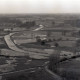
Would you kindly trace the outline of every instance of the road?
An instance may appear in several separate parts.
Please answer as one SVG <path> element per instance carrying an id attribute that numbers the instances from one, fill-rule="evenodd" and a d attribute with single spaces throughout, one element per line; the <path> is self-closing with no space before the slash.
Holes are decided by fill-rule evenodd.
<path id="1" fill-rule="evenodd" d="M 11 36 L 16 33 L 10 33 L 9 35 L 5 35 L 4 38 L 9 48 L 15 51 L 26 53 L 26 51 L 22 50 L 17 47 L 16 46 L 12 40 L 11 40 L 10 36 Z"/>
<path id="2" fill-rule="evenodd" d="M 45 27 L 43 25 L 39 25 L 40 27 L 33 30 L 34 31 L 38 31 L 42 29 L 43 28 Z"/>

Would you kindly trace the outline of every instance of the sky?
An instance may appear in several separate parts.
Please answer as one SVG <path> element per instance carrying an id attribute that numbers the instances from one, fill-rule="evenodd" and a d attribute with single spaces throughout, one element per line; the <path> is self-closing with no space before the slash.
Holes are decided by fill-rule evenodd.
<path id="1" fill-rule="evenodd" d="M 52 13 L 50 14 L 57 13 L 80 13 L 80 0 L 0 0 L 0 14 L 6 14 L 7 12 L 7 14 L 22 13 Z"/>

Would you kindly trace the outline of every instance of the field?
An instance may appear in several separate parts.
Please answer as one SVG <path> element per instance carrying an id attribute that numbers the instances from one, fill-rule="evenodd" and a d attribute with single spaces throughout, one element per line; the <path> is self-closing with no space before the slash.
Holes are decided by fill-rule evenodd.
<path id="1" fill-rule="evenodd" d="M 49 75 L 45 72 L 44 67 L 43 65 L 49 60 L 52 55 L 56 57 L 57 55 L 59 59 L 57 60 L 64 58 L 69 58 L 75 55 L 76 51 L 76 39 L 77 35 L 79 39 L 80 34 L 79 32 L 80 28 L 80 15 L 58 14 L 60 15 L 56 14 L 52 15 L 53 14 L 48 15 L 44 14 L 40 15 L 39 14 L 35 15 L 27 15 L 23 14 L 25 15 L 6 15 L 0 16 L 0 74 L 8 72 L 12 72 L 21 70 L 25 69 L 36 68 L 38 68 L 38 71 L 36 70 L 32 72 L 31 71 L 27 72 L 30 74 L 26 74 L 25 71 L 23 75 L 22 73 L 23 72 L 18 72 L 22 75 L 17 76 L 19 75 L 15 73 L 11 79 L 7 78 L 6 80 L 27 80 L 50 80 L 52 79 L 48 77 Z M 9 38 L 9 40 L 16 46 L 11 45 L 14 47 L 14 50 L 12 50 L 9 48 L 7 47 L 10 45 L 7 45 L 4 39 L 4 36 L 10 34 L 10 33 L 14 33 L 14 35 L 10 36 L 11 40 Z M 29 54 L 28 56 L 21 52 L 14 51 L 15 49 L 16 51 L 15 46 Z M 38 31 L 32 31 L 40 27 L 41 24 L 43 27 L 44 28 Z M 38 42 L 36 36 L 40 36 L 41 42 Z M 36 23 L 34 24 L 36 25 L 31 26 L 32 22 Z M 45 37 L 41 37 L 41 36 L 45 36 L 43 35 L 48 35 Z M 55 44 L 56 42 L 58 45 L 57 47 Z M 46 44 L 42 44 L 43 41 Z M 61 66 L 62 67 L 63 67 L 65 63 Z M 16 76 L 15 79 L 13 77 Z M 69 65 L 70 64 L 66 65 L 69 66 Z M 10 76 L 12 76 L 11 73 Z M 26 76 L 24 76 L 25 73 Z M 76 65 L 77 61 L 75 64 Z M 79 27 L 79 31 L 78 29 Z M 6 30 L 8 31 L 5 31 Z M 74 61 L 75 63 L 75 60 Z M 73 65 L 74 67 L 74 64 Z"/>

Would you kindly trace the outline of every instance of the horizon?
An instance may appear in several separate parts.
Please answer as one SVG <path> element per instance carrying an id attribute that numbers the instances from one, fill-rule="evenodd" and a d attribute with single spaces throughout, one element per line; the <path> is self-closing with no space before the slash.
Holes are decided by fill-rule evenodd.
<path id="1" fill-rule="evenodd" d="M 80 1 L 78 0 L 0 0 L 0 14 L 46 14 L 44 13 L 49 14 L 66 14 L 64 13 L 70 14 L 75 13 L 73 14 L 80 13 Z"/>

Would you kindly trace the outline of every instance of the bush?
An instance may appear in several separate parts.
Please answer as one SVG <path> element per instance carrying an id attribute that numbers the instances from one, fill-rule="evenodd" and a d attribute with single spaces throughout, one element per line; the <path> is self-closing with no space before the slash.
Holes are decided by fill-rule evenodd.
<path id="1" fill-rule="evenodd" d="M 58 47 L 60 45 L 57 43 L 55 43 L 55 47 Z"/>

